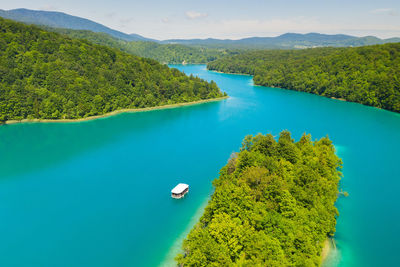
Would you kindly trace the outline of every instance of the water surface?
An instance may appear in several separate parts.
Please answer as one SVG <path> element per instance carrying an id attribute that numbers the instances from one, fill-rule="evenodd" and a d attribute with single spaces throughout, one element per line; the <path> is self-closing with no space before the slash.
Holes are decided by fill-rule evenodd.
<path id="1" fill-rule="evenodd" d="M 213 80 L 232 97 L 224 101 L 174 109 L 119 115 L 92 121 L 65 124 L 35 123 L 0 126 L 0 266 L 156 266 L 162 263 L 168 263 L 182 238 L 199 216 L 212 190 L 211 181 L 218 176 L 219 169 L 224 165 L 232 152 L 237 151 L 244 136 L 248 134 L 267 133 L 277 134 L 287 128 L 297 140 L 304 132 L 311 133 L 314 139 L 328 135 L 333 140 L 344 163 L 341 187 L 351 195 L 347 198 L 340 198 L 337 204 L 340 214 L 338 221 L 336 239 L 338 249 L 329 259 L 328 266 L 395 266 L 398 262 L 397 257 L 400 219 L 399 196 L 397 192 L 400 185 L 399 153 L 400 149 L 400 115 L 386 111 L 360 105 L 287 90 L 254 86 L 250 76 L 221 74 L 207 71 L 204 65 L 175 66 L 188 74 L 192 73 L 208 80 Z M 191 184 L 190 192 L 185 199 L 175 200 L 170 197 L 169 192 L 179 181 Z"/>

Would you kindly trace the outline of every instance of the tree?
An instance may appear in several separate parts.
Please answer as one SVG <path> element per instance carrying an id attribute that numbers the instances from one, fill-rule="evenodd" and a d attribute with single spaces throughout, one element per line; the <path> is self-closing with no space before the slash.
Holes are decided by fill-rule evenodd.
<path id="1" fill-rule="evenodd" d="M 219 178 L 214 181 L 215 190 L 199 222 L 183 242 L 183 253 L 176 257 L 178 264 L 185 266 L 318 266 L 320 262 L 321 245 L 323 241 L 334 233 L 337 213 L 334 203 L 338 195 L 341 161 L 336 155 L 331 141 L 326 137 L 313 142 L 310 135 L 304 134 L 299 142 L 295 142 L 288 131 L 282 131 L 277 143 L 271 135 L 246 136 L 243 141 L 241 151 L 232 155 L 225 167 L 221 169 Z"/>
<path id="2" fill-rule="evenodd" d="M 337 48 L 328 47 L 298 50 L 276 50 L 250 51 L 237 55 L 220 58 L 207 64 L 208 69 L 226 72 L 242 73 L 253 75 L 254 84 L 271 87 L 278 87 L 293 90 L 307 92 L 323 96 L 337 98 L 385 109 L 396 112 L 400 112 L 400 85 L 398 75 L 400 71 L 400 43 L 359 47 Z"/>
<path id="3" fill-rule="evenodd" d="M 29 26 L 0 18 L 0 121 L 27 119 L 72 119 L 104 114 L 119 109 L 152 107 L 161 105 L 195 101 L 223 96 L 217 85 L 195 77 L 189 77 L 175 69 L 171 69 L 151 59 L 142 58 L 122 52 L 117 49 L 94 44 L 85 40 L 73 39 L 57 33 L 46 31 L 34 26 Z"/>

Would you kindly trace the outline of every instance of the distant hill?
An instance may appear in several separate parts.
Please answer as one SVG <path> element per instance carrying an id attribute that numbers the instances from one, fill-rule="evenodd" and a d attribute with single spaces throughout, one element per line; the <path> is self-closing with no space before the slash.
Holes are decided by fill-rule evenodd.
<path id="1" fill-rule="evenodd" d="M 380 39 L 374 36 L 358 37 L 341 34 L 332 35 L 316 33 L 301 34 L 295 33 L 287 33 L 276 37 L 253 37 L 236 40 L 224 39 L 215 39 L 211 38 L 205 39 L 172 39 L 163 41 L 160 43 L 177 44 L 181 44 L 195 46 L 200 46 L 218 48 L 224 47 L 225 48 L 234 48 L 238 49 L 242 48 L 251 49 L 295 49 L 332 46 L 335 47 L 360 46 L 389 43 L 396 42 L 400 42 L 400 38 Z"/>
<path id="2" fill-rule="evenodd" d="M 180 64 L 184 62 L 188 64 L 204 64 L 220 58 L 226 56 L 234 55 L 242 52 L 245 50 L 231 50 L 220 48 L 208 48 L 192 46 L 188 46 L 179 44 L 160 44 L 155 42 L 141 41 L 125 41 L 111 36 L 105 33 L 97 33 L 86 30 L 79 30 L 56 28 L 45 26 L 40 26 L 42 29 L 59 33 L 66 35 L 72 38 L 84 39 L 97 44 L 104 45 L 114 48 L 116 48 L 124 52 L 142 57 L 151 58 L 165 64 Z"/>
<path id="3" fill-rule="evenodd" d="M 112 36 L 123 40 L 130 41 L 156 41 L 136 34 L 128 34 L 115 30 L 109 28 L 103 25 L 87 19 L 74 16 L 60 12 L 46 11 L 41 11 L 25 9 L 21 8 L 22 9 L 7 10 L 0 10 L 0 16 L 4 18 L 10 19 L 21 22 L 32 24 L 42 25 L 59 28 L 64 28 L 80 30 L 89 30 L 95 32 L 99 32 L 106 33 Z"/>

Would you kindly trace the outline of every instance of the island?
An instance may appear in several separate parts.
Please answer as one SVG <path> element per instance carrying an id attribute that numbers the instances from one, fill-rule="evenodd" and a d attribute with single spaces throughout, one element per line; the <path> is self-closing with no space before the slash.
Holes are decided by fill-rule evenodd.
<path id="1" fill-rule="evenodd" d="M 183 242 L 183 252 L 175 258 L 179 266 L 318 266 L 322 263 L 324 245 L 330 244 L 325 241 L 334 235 L 338 211 L 334 204 L 338 196 L 338 185 L 341 175 L 342 160 L 335 154 L 335 148 L 328 136 L 312 142 L 311 136 L 304 134 L 297 143 L 288 131 L 282 131 L 277 142 L 271 134 L 245 137 L 240 152 L 232 154 L 226 166 L 221 169 L 219 178 L 213 182 L 215 190 L 200 220 Z"/>

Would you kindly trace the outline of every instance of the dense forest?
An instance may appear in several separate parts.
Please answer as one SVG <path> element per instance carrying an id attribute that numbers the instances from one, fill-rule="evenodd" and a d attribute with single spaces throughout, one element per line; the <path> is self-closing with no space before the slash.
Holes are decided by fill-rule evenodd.
<path id="1" fill-rule="evenodd" d="M 191 64 L 204 64 L 217 59 L 227 56 L 235 55 L 240 53 L 243 51 L 235 49 L 231 50 L 221 48 L 210 48 L 189 46 L 178 44 L 162 44 L 154 42 L 144 41 L 128 41 L 116 38 L 104 33 L 98 33 L 85 30 L 76 30 L 55 28 L 40 26 L 46 30 L 57 32 L 68 36 L 74 38 L 84 39 L 100 45 L 105 45 L 137 56 L 151 58 L 165 64 L 180 64 L 184 63 Z"/>
<path id="2" fill-rule="evenodd" d="M 103 114 L 112 111 L 124 108 L 140 108 L 200 100 L 219 97 L 223 95 L 214 82 L 209 83 L 197 77 L 189 77 L 175 69 L 171 69 L 151 59 L 140 58 L 111 48 L 94 44 L 84 40 L 73 39 L 57 33 L 46 31 L 37 27 L 11 21 L 0 18 L 0 121 L 38 118 L 43 119 L 71 119 Z"/>
<path id="3" fill-rule="evenodd" d="M 324 241 L 334 234 L 338 212 L 334 205 L 338 195 L 338 185 L 341 175 L 340 170 L 342 162 L 335 154 L 335 148 L 327 137 L 313 142 L 310 135 L 304 135 L 295 143 L 288 131 L 282 131 L 277 142 L 271 134 L 265 135 L 247 136 L 243 142 L 240 152 L 232 155 L 226 166 L 221 169 L 219 178 L 213 182 L 215 190 L 199 222 L 191 231 L 183 243 L 183 253 L 176 257 L 178 264 L 185 266 L 317 266 L 321 264 L 321 253 Z"/>
<path id="4" fill-rule="evenodd" d="M 254 84 L 265 86 L 276 87 L 312 93 L 333 98 L 337 98 L 398 112 L 400 112 L 400 43 L 350 48 L 320 48 L 300 50 L 274 50 L 254 51 L 235 56 L 220 59 L 208 64 L 208 69 L 231 73 L 241 73 L 254 75 Z"/>

